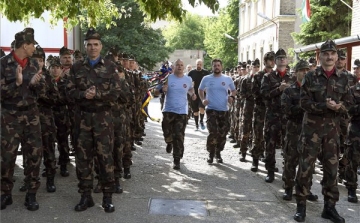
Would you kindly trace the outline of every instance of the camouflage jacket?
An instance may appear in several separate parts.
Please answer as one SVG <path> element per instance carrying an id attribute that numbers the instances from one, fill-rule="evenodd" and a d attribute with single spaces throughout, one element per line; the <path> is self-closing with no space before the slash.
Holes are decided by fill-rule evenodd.
<path id="1" fill-rule="evenodd" d="M 260 71 L 254 75 L 253 76 L 251 81 L 252 81 L 251 89 L 251 93 L 252 93 L 256 104 L 263 105 L 264 105 L 264 102 L 262 97 L 260 93 L 261 85 L 262 80 L 264 76 L 266 73 L 265 69 L 264 71 Z"/>
<path id="2" fill-rule="evenodd" d="M 333 116 L 337 114 L 334 113 L 343 113 L 345 114 L 350 107 L 354 103 L 349 90 L 348 79 L 346 75 L 337 71 L 328 78 L 324 71 L 322 67 L 318 67 L 313 71 L 309 71 L 305 76 L 302 82 L 300 99 L 301 107 L 308 113 L 323 116 L 328 114 Z M 333 100 L 337 103 L 342 103 L 343 107 L 337 112 L 327 108 L 326 101 L 328 98 Z"/>
<path id="3" fill-rule="evenodd" d="M 43 69 L 43 78 L 46 84 L 46 88 L 45 95 L 41 95 L 38 100 L 39 105 L 42 106 L 46 107 L 50 107 L 54 106 L 59 98 L 59 93 L 58 89 L 57 84 L 55 81 L 46 69 Z"/>
<path id="4" fill-rule="evenodd" d="M 245 76 L 244 77 L 242 83 L 241 81 L 240 93 L 240 97 L 247 100 L 248 101 L 254 101 L 254 98 L 251 91 L 252 85 L 252 79 L 254 75 L 248 74 Z"/>
<path id="5" fill-rule="evenodd" d="M 113 111 L 118 111 L 123 110 L 127 107 L 130 102 L 131 98 L 133 95 L 131 91 L 130 92 L 130 87 L 125 78 L 120 78 L 120 90 L 121 88 L 120 94 L 118 98 L 112 108 Z"/>
<path id="6" fill-rule="evenodd" d="M 260 91 L 261 95 L 264 99 L 264 101 L 268 111 L 271 111 L 275 113 L 281 113 L 281 95 L 282 93 L 279 88 L 281 84 L 281 82 L 285 81 L 287 83 L 291 84 L 295 82 L 295 78 L 291 76 L 288 72 L 283 76 L 285 77 L 281 77 L 277 71 L 272 71 L 272 72 L 265 74 L 262 80 L 261 85 Z"/>
<path id="7" fill-rule="evenodd" d="M 360 84 L 358 81 L 356 84 L 351 87 L 350 86 L 350 90 L 354 100 L 354 105 L 350 107 L 348 113 L 351 119 L 351 121 L 360 121 Z"/>
<path id="8" fill-rule="evenodd" d="M 117 68 L 115 64 L 109 60 L 101 58 L 100 57 L 100 61 L 92 67 L 87 59 L 83 61 L 79 61 L 73 65 L 70 70 L 70 74 L 67 81 L 66 90 L 68 95 L 70 99 L 74 100 L 80 107 L 99 108 L 113 105 L 119 97 L 121 89 L 120 88 L 120 80 L 119 76 L 116 72 Z M 92 86 L 96 86 L 96 96 L 92 99 L 86 99 L 85 94 L 86 90 Z"/>
<path id="9" fill-rule="evenodd" d="M 45 83 L 44 79 L 40 79 L 40 81 L 35 85 L 30 85 L 30 82 L 33 77 L 38 71 L 38 65 L 36 60 L 29 58 L 28 62 L 22 71 L 23 81 L 21 85 L 19 86 L 16 85 L 16 71 L 19 64 L 14 58 L 12 53 L 11 53 L 1 58 L 0 62 L 1 76 L 1 103 L 18 107 L 23 107 L 33 105 L 37 103 L 39 96 L 45 96 L 46 89 L 45 88 Z"/>
<path id="10" fill-rule="evenodd" d="M 134 77 L 131 71 L 130 71 L 126 69 L 124 70 L 125 76 L 125 80 L 127 81 L 131 95 L 129 99 L 128 106 L 129 107 L 131 107 L 135 102 L 135 86 Z"/>
<path id="11" fill-rule="evenodd" d="M 295 81 L 290 87 L 285 89 L 282 94 L 281 97 L 281 103 L 283 115 L 284 115 L 286 119 L 295 122 L 301 123 L 303 118 L 304 111 L 300 106 L 300 88 L 299 84 Z"/>

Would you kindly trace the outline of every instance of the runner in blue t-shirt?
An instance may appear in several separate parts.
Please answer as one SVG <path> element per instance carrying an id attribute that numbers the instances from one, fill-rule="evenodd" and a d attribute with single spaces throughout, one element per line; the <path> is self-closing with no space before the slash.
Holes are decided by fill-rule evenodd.
<path id="1" fill-rule="evenodd" d="M 223 163 L 220 153 L 224 148 L 226 141 L 226 135 L 230 129 L 230 125 L 229 108 L 228 103 L 232 103 L 234 99 L 236 94 L 236 90 L 232 79 L 228 76 L 222 75 L 222 61 L 219 59 L 214 59 L 212 62 L 213 73 L 203 78 L 201 82 L 198 90 L 200 98 L 202 102 L 206 107 L 207 122 L 207 126 L 209 133 L 207 140 L 207 149 L 209 153 L 209 159 L 206 161 L 210 164 L 213 163 L 214 154 L 218 163 Z M 231 95 L 228 94 L 229 90 L 231 91 Z M 206 90 L 206 97 L 203 95 Z"/>
<path id="2" fill-rule="evenodd" d="M 160 85 L 156 88 L 156 93 L 165 93 L 165 98 L 163 110 L 162 130 L 164 135 L 165 141 L 167 143 L 166 152 L 169 153 L 173 152 L 174 163 L 173 168 L 178 170 L 180 167 L 180 160 L 183 156 L 184 150 L 184 138 L 187 121 L 188 108 L 188 104 L 187 93 L 191 96 L 192 100 L 196 100 L 196 95 L 192 86 L 192 79 L 184 74 L 184 66 L 183 61 L 177 60 L 175 63 L 175 68 L 174 73 L 169 75 L 166 84 Z"/>

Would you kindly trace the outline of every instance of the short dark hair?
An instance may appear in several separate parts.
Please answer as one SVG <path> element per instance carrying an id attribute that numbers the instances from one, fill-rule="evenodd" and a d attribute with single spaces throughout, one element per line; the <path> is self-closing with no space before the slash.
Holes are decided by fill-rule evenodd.
<path id="1" fill-rule="evenodd" d="M 222 63 L 221 59 L 213 59 L 212 62 L 212 64 L 216 62 L 220 62 L 221 66 L 222 64 Z"/>

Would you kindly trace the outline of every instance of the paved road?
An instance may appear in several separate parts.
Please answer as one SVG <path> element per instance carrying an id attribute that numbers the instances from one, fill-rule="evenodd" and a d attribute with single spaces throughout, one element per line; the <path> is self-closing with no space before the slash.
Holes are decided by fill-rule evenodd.
<path id="1" fill-rule="evenodd" d="M 70 169 L 71 176 L 63 179 L 58 172 L 55 180 L 57 188 L 56 193 L 47 193 L 45 187 L 45 178 L 41 178 L 42 184 L 36 196 L 41 208 L 35 212 L 27 211 L 23 204 L 25 193 L 17 191 L 23 178 L 22 166 L 22 157 L 18 156 L 15 177 L 16 181 L 13 193 L 14 203 L 1 212 L 1 222 L 8 223 L 47 223 L 54 222 L 63 223 L 94 222 L 98 223 L 109 222 L 121 222 L 134 223 L 151 222 L 155 223 L 184 222 L 219 222 L 223 223 L 232 222 L 267 222 L 271 223 L 280 222 L 296 222 L 292 219 L 296 206 L 295 201 L 286 202 L 282 200 L 281 157 L 277 153 L 277 167 L 281 170 L 276 175 L 276 179 L 272 184 L 264 183 L 266 173 L 263 163 L 260 163 L 260 169 L 256 174 L 250 171 L 251 157 L 247 163 L 239 162 L 238 151 L 232 148 L 231 144 L 227 143 L 223 154 L 224 164 L 209 165 L 206 163 L 207 153 L 205 147 L 207 132 L 203 131 L 195 132 L 193 120 L 191 120 L 186 130 L 184 158 L 181 162 L 181 171 L 172 170 L 172 156 L 166 153 L 160 123 L 148 121 L 146 131 L 147 135 L 143 147 L 139 147 L 133 154 L 132 179 L 121 181 L 125 192 L 119 195 L 114 193 L 113 200 L 116 209 L 115 213 L 105 213 L 101 207 L 102 194 L 94 194 L 95 206 L 84 212 L 79 213 L 74 211 L 74 206 L 78 203 L 80 196 L 77 192 L 77 180 L 75 176 L 74 159 L 72 158 Z M 320 216 L 323 205 L 319 182 L 322 176 L 318 166 L 312 191 L 320 197 L 319 202 L 308 202 L 306 222 L 320 223 L 331 222 L 321 218 Z M 347 202 L 347 192 L 344 186 L 340 185 L 340 200 L 337 206 L 338 212 L 345 218 L 347 223 L 360 223 L 360 204 L 352 204 Z M 178 202 L 184 200 L 188 202 L 181 210 L 191 212 L 187 217 L 183 213 L 174 213 L 174 209 L 162 200 L 159 208 L 157 199 L 169 199 L 169 202 Z M 161 117 L 159 99 L 152 99 L 149 110 L 150 114 L 156 117 Z M 166 213 L 163 214 L 153 214 L 158 211 Z"/>

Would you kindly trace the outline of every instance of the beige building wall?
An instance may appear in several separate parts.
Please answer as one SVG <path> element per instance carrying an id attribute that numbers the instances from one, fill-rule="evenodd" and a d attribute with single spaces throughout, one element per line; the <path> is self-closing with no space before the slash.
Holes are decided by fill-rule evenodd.
<path id="1" fill-rule="evenodd" d="M 352 14 L 352 23 L 351 32 L 351 36 L 355 35 L 359 35 L 360 37 L 360 0 L 353 0 L 353 4 L 352 9 L 353 7 Z M 356 46 L 358 47 L 353 47 L 352 52 L 352 64 L 355 59 L 360 59 L 360 46 Z"/>
<path id="2" fill-rule="evenodd" d="M 185 67 L 187 66 L 185 65 L 191 64 L 194 69 L 196 66 L 196 60 L 199 59 L 203 60 L 203 55 L 204 51 L 202 50 L 176 50 L 171 54 L 169 56 L 168 62 L 169 60 L 172 64 L 173 63 L 178 59 L 181 59 L 184 63 Z M 161 68 L 162 63 L 158 63 L 154 69 L 155 70 L 159 70 L 160 66 Z"/>

